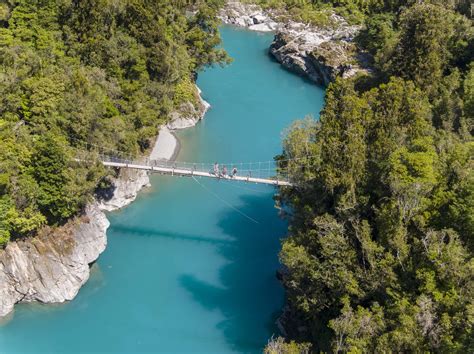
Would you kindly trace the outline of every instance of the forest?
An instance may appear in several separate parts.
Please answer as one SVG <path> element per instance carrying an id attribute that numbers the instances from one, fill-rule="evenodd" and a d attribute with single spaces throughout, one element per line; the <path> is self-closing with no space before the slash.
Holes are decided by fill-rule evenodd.
<path id="1" fill-rule="evenodd" d="M 108 173 L 100 164 L 88 166 L 73 162 L 79 150 L 100 150 L 123 156 L 137 156 L 149 149 L 160 124 L 166 121 L 169 113 L 184 100 L 194 99 L 196 92 L 194 81 L 196 72 L 205 66 L 226 63 L 230 60 L 222 49 L 216 48 L 220 41 L 216 16 L 221 0 L 175 2 L 135 0 L 0 0 L 0 248 L 10 240 L 32 236 L 44 225 L 60 225 L 83 210 L 98 188 L 104 188 L 109 184 Z"/>
<path id="2" fill-rule="evenodd" d="M 280 167 L 292 169 L 295 187 L 281 189 L 276 199 L 290 215 L 289 235 L 282 242 L 280 257 L 283 268 L 281 275 L 287 298 L 282 322 L 287 332 L 288 351 L 365 352 L 474 352 L 474 30 L 470 0 L 256 0 L 261 6 L 283 8 L 300 21 L 327 24 L 327 10 L 333 10 L 363 28 L 356 40 L 357 48 L 371 56 L 371 75 L 337 80 L 327 88 L 325 106 L 318 121 L 309 117 L 294 123 L 284 138 Z M 104 149 L 123 156 L 139 156 L 149 150 L 158 128 L 179 104 L 196 96 L 194 82 L 197 71 L 207 66 L 229 63 L 228 55 L 220 48 L 217 13 L 224 0 L 165 1 L 129 0 L 0 0 L 0 248 L 12 240 L 33 236 L 45 225 L 58 226 L 80 213 L 98 190 L 110 184 L 109 172 L 99 164 L 86 165 L 76 162 L 77 150 Z M 298 159 L 298 166 L 292 166 L 288 159 Z"/>
<path id="3" fill-rule="evenodd" d="M 282 277 L 288 299 L 283 319 L 291 352 L 307 351 L 310 345 L 312 351 L 351 352 L 433 352 L 466 353 L 474 351 L 474 130 L 474 31 L 469 1 L 421 1 L 399 0 L 349 1 L 281 1 L 279 6 L 317 8 L 318 3 L 328 3 L 363 18 L 363 29 L 356 40 L 359 49 L 371 55 L 373 74 L 349 79 L 338 79 L 328 87 L 324 106 L 319 122 L 310 117 L 296 122 L 286 134 L 280 166 L 294 171 L 295 188 L 282 189 L 277 202 L 290 206 L 289 237 L 283 241 L 280 259 L 284 266 Z M 291 165 L 287 158 L 298 158 L 306 162 L 304 168 Z"/>

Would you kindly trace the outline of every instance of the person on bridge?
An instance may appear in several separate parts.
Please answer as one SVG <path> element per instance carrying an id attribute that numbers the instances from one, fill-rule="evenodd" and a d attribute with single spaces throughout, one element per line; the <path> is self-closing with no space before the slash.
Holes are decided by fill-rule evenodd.
<path id="1" fill-rule="evenodd" d="M 231 177 L 234 178 L 237 174 L 237 168 L 235 167 L 234 166 L 231 173 Z"/>

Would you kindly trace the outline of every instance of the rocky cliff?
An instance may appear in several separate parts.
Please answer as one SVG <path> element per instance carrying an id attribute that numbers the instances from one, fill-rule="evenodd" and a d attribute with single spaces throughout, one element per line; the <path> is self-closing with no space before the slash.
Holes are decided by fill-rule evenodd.
<path id="1" fill-rule="evenodd" d="M 45 303 L 52 303 L 63 302 L 74 298 L 83 284 L 88 280 L 90 272 L 89 267 L 105 249 L 107 242 L 106 233 L 109 223 L 103 210 L 111 211 L 125 206 L 134 200 L 141 188 L 149 184 L 148 176 L 145 171 L 121 170 L 118 178 L 114 180 L 109 199 L 102 199 L 87 206 L 83 215 L 58 228 L 45 228 L 35 238 L 14 242 L 10 242 L 4 250 L 0 250 L 0 317 L 7 315 L 13 308 L 15 303 L 37 301 Z"/>
<path id="2" fill-rule="evenodd" d="M 361 54 L 357 52 L 356 47 L 353 42 L 354 37 L 360 29 L 355 26 L 350 26 L 341 18 L 334 15 L 333 18 L 337 25 L 334 29 L 322 28 L 291 22 L 276 33 L 274 40 L 270 47 L 270 53 L 284 66 L 290 70 L 306 76 L 313 81 L 326 86 L 338 76 L 349 77 L 365 70 L 361 59 Z"/>
<path id="3" fill-rule="evenodd" d="M 229 1 L 219 16 L 224 23 L 245 27 L 251 30 L 264 31 L 272 30 L 276 32 L 274 40 L 270 47 L 270 53 L 286 68 L 296 73 L 307 77 L 311 80 L 322 85 L 327 85 L 338 76 L 349 77 L 361 72 L 367 71 L 363 54 L 358 53 L 353 41 L 360 28 L 359 26 L 351 26 L 341 17 L 334 14 L 330 14 L 331 26 L 313 26 L 289 20 L 288 16 L 274 10 L 262 10 L 258 5 L 243 4 L 239 2 Z"/>
<path id="4" fill-rule="evenodd" d="M 83 216 L 71 221 L 66 225 L 58 229 L 45 229 L 35 238 L 9 243 L 5 249 L 0 252 L 0 316 L 4 316 L 13 310 L 14 303 L 38 301 L 45 303 L 60 302 L 73 299 L 81 287 L 89 278 L 89 265 L 96 260 L 99 254 L 103 252 L 107 244 L 106 233 L 109 223 L 104 214 L 96 203 L 88 206 Z"/>
<path id="5" fill-rule="evenodd" d="M 130 170 L 124 169 L 119 171 L 118 177 L 112 181 L 112 186 L 106 195 L 102 195 L 98 205 L 101 210 L 110 211 L 119 209 L 129 204 L 135 200 L 140 190 L 144 187 L 149 186 L 149 177 L 146 171 L 136 170 Z"/>

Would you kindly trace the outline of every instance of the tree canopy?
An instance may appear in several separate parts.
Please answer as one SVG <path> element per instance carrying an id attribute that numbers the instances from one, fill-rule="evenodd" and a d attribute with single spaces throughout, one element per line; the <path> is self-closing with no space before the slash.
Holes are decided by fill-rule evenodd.
<path id="1" fill-rule="evenodd" d="M 291 225 L 288 238 L 284 240 L 280 257 L 284 266 L 283 281 L 287 294 L 287 309 L 284 319 L 289 339 L 311 343 L 314 351 L 355 352 L 472 352 L 474 348 L 474 155 L 472 97 L 474 25 L 465 15 L 464 2 L 406 1 L 401 8 L 388 1 L 379 1 L 383 6 L 366 10 L 365 28 L 357 40 L 360 48 L 372 54 L 375 70 L 371 78 L 342 79 L 337 80 L 329 86 L 319 123 L 308 118 L 293 125 L 285 139 L 281 167 L 291 169 L 296 187 L 281 189 L 279 201 L 289 205 Z M 296 158 L 306 162 L 304 170 L 284 158 Z"/>
<path id="2" fill-rule="evenodd" d="M 133 0 L 0 0 L 0 247 L 10 239 L 32 235 L 45 224 L 58 225 L 80 212 L 92 196 L 97 185 L 108 173 L 100 166 L 82 166 L 73 160 L 77 149 L 92 149 L 97 146 L 120 155 L 139 155 L 149 148 L 159 126 L 168 119 L 169 112 L 176 108 L 182 96 L 183 86 L 191 97 L 196 89 L 192 84 L 197 70 L 209 65 L 224 64 L 229 60 L 225 52 L 217 46 L 220 42 L 216 12 L 221 4 L 220 0 L 180 2 Z"/>

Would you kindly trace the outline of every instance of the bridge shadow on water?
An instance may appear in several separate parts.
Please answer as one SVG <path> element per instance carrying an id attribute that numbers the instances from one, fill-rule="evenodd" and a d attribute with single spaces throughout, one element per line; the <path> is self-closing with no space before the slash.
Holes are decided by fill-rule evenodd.
<path id="1" fill-rule="evenodd" d="M 218 239 L 200 235 L 193 235 L 180 233 L 176 233 L 153 229 L 134 226 L 118 225 L 114 225 L 110 227 L 111 230 L 120 232 L 125 233 L 131 235 L 135 235 L 147 237 L 159 237 L 166 238 L 174 240 L 178 240 L 195 242 L 200 243 L 206 243 L 214 245 L 224 244 L 228 244 L 233 242 L 232 240 Z"/>
<path id="2" fill-rule="evenodd" d="M 179 278 L 183 287 L 188 290 L 199 304 L 209 311 L 218 310 L 225 316 L 225 320 L 218 324 L 217 328 L 222 331 L 230 347 L 234 350 L 242 352 L 260 352 L 271 334 L 277 332 L 275 322 L 280 313 L 283 299 L 282 289 L 276 278 L 276 271 L 278 267 L 278 260 L 277 255 L 280 248 L 280 240 L 285 231 L 284 222 L 278 219 L 269 194 L 263 195 L 245 195 L 241 196 L 242 205 L 238 207 L 242 212 L 256 218 L 260 224 L 255 224 L 235 211 L 227 208 L 219 218 L 219 226 L 225 234 L 231 237 L 233 241 L 216 243 L 217 250 L 229 262 L 219 270 L 219 275 L 222 287 L 217 287 L 189 274 L 184 274 Z"/>

